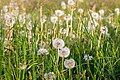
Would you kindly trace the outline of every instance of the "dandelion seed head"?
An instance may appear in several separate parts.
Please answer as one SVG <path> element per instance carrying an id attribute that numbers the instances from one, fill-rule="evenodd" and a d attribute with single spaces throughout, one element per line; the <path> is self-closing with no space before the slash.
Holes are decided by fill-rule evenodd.
<path id="1" fill-rule="evenodd" d="M 60 32 L 59 30 L 60 34 L 66 34 L 66 29 L 60 28 Z"/>
<path id="2" fill-rule="evenodd" d="M 75 67 L 75 60 L 71 58 L 72 59 L 66 59 L 64 62 L 65 69 L 66 68 L 71 69 Z"/>
<path id="3" fill-rule="evenodd" d="M 58 16 L 63 16 L 64 15 L 64 11 L 60 10 L 55 10 L 55 15 Z"/>
<path id="4" fill-rule="evenodd" d="M 82 8 L 79 8 L 78 11 L 78 13 L 82 14 L 84 11 Z"/>
<path id="5" fill-rule="evenodd" d="M 44 77 L 46 80 L 51 80 L 56 79 L 56 74 L 55 76 L 54 72 L 48 72 L 50 73 L 46 73 L 45 72 Z"/>
<path id="6" fill-rule="evenodd" d="M 66 4 L 63 0 L 61 3 L 61 5 L 62 9 L 66 9 Z"/>
<path id="7" fill-rule="evenodd" d="M 115 11 L 118 16 L 120 13 L 120 9 L 119 8 L 115 8 Z"/>
<path id="8" fill-rule="evenodd" d="M 99 14 L 95 12 L 92 12 L 91 16 L 92 14 L 92 16 L 95 20 L 99 20 Z"/>
<path id="9" fill-rule="evenodd" d="M 57 49 L 62 49 L 64 46 L 65 45 L 63 40 L 58 38 L 57 38 L 53 40 L 53 47 Z"/>
<path id="10" fill-rule="evenodd" d="M 49 53 L 47 49 L 42 48 L 41 47 L 38 51 L 37 55 L 48 55 Z"/>
<path id="11" fill-rule="evenodd" d="M 69 13 L 68 15 L 64 17 L 65 18 L 63 19 L 68 21 L 72 19 L 72 17 Z"/>
<path id="12" fill-rule="evenodd" d="M 57 16 L 56 16 L 52 16 L 51 18 L 51 22 L 55 24 L 56 22 L 57 24 L 58 18 Z"/>
<path id="13" fill-rule="evenodd" d="M 70 6 L 74 6 L 75 4 L 74 0 L 68 0 L 68 5 Z"/>
<path id="14" fill-rule="evenodd" d="M 88 55 L 84 55 L 84 58 L 82 58 L 86 60 L 84 61 L 91 60 L 93 59 L 93 57 Z"/>
<path id="15" fill-rule="evenodd" d="M 8 8 L 10 7 L 7 6 L 3 6 L 3 10 L 5 13 L 8 12 Z"/>
<path id="16" fill-rule="evenodd" d="M 100 31 L 102 34 L 106 34 L 107 36 L 108 32 L 108 28 L 106 26 L 102 26 L 100 29 Z"/>
<path id="17" fill-rule="evenodd" d="M 44 15 L 40 18 L 40 22 L 43 23 L 47 22 L 46 21 L 47 17 L 48 16 Z"/>
<path id="18" fill-rule="evenodd" d="M 59 56 L 61 57 L 65 57 L 65 58 L 69 56 L 70 54 L 70 49 L 66 47 L 65 47 L 61 49 L 60 49 L 58 53 Z"/>
<path id="19" fill-rule="evenodd" d="M 99 11 L 100 15 L 103 16 L 104 16 L 104 10 L 102 9 L 100 10 Z"/>

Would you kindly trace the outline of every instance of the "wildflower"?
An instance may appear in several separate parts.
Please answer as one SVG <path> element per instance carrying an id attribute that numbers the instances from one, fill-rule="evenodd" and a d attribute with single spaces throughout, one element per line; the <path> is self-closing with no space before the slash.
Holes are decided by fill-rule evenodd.
<path id="1" fill-rule="evenodd" d="M 58 55 L 61 57 L 65 57 L 65 58 L 69 56 L 70 52 L 70 49 L 66 47 L 62 48 L 60 51 L 59 49 Z"/>
<path id="2" fill-rule="evenodd" d="M 58 48 L 62 49 L 64 46 L 65 45 L 63 40 L 58 38 L 57 38 L 53 40 L 53 47 L 57 49 L 60 49 Z"/>
<path id="3" fill-rule="evenodd" d="M 25 14 L 21 14 L 20 16 L 19 14 L 19 19 L 20 27 L 22 27 L 26 20 L 25 18 L 26 18 Z"/>
<path id="4" fill-rule="evenodd" d="M 73 59 L 67 59 L 69 60 L 65 60 L 64 63 L 65 68 L 71 69 L 75 67 L 75 60 Z"/>
<path id="5" fill-rule="evenodd" d="M 22 63 L 24 64 L 20 63 L 19 65 L 19 69 L 22 70 L 23 70 L 27 67 L 26 63 Z"/>
<path id="6" fill-rule="evenodd" d="M 108 28 L 106 26 L 102 26 L 100 29 L 100 31 L 103 35 L 104 34 L 108 35 Z"/>
<path id="7" fill-rule="evenodd" d="M 98 20 L 99 20 L 99 14 L 95 12 L 91 12 L 93 13 L 91 14 L 93 19 Z"/>
<path id="8" fill-rule="evenodd" d="M 51 18 L 51 22 L 55 24 L 58 20 L 58 17 L 56 16 L 52 16 Z"/>
<path id="9" fill-rule="evenodd" d="M 78 13 L 82 14 L 84 11 L 81 7 L 79 10 L 78 8 Z"/>
<path id="10" fill-rule="evenodd" d="M 62 9 L 66 9 L 66 4 L 63 0 L 61 3 L 61 5 Z"/>
<path id="11" fill-rule="evenodd" d="M 95 29 L 98 25 L 98 23 L 94 20 L 92 21 L 88 21 L 88 32 L 92 31 L 96 30 Z"/>
<path id="12" fill-rule="evenodd" d="M 68 0 L 68 5 L 70 6 L 74 6 L 75 4 L 74 0 Z"/>
<path id="13" fill-rule="evenodd" d="M 99 11 L 100 15 L 103 16 L 104 16 L 104 10 L 102 9 L 100 10 Z"/>
<path id="14" fill-rule="evenodd" d="M 8 6 L 3 6 L 3 10 L 5 13 L 8 12 Z"/>
<path id="15" fill-rule="evenodd" d="M 90 60 L 92 60 L 93 57 L 88 55 L 85 55 L 83 59 L 85 59 L 85 61 Z"/>
<path id="16" fill-rule="evenodd" d="M 47 18 L 44 14 L 40 19 L 41 24 L 42 23 L 45 23 Z"/>
<path id="17" fill-rule="evenodd" d="M 59 30 L 60 34 L 66 34 L 66 29 L 60 28 L 60 32 Z"/>
<path id="18" fill-rule="evenodd" d="M 68 16 L 65 16 L 64 19 L 65 20 L 69 21 L 70 19 L 71 21 L 72 17 L 69 13 Z"/>
<path id="19" fill-rule="evenodd" d="M 37 55 L 48 55 L 49 53 L 47 49 L 42 48 L 41 47 L 38 51 Z"/>
<path id="20" fill-rule="evenodd" d="M 45 79 L 48 80 L 52 80 L 56 79 L 56 74 L 55 76 L 54 72 L 48 72 L 50 73 L 45 73 L 44 76 Z"/>
<path id="21" fill-rule="evenodd" d="M 4 13 L 4 19 L 6 20 L 10 20 L 11 18 L 11 17 L 10 13 L 6 13 L 5 15 Z"/>
<path id="22" fill-rule="evenodd" d="M 55 10 L 56 17 L 57 16 L 63 16 L 64 15 L 64 11 L 60 10 Z"/>
<path id="23" fill-rule="evenodd" d="M 115 8 L 115 11 L 118 16 L 120 13 L 120 9 L 119 8 Z"/>

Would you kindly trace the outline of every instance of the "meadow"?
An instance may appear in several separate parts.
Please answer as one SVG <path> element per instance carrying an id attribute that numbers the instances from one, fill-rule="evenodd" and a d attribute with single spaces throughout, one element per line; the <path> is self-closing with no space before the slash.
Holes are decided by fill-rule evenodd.
<path id="1" fill-rule="evenodd" d="M 120 0 L 0 0 L 0 80 L 120 80 Z"/>

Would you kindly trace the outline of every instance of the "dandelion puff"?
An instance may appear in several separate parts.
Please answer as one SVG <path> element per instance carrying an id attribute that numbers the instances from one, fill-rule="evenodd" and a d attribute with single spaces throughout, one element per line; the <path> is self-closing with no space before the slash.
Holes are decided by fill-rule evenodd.
<path id="1" fill-rule="evenodd" d="M 61 3 L 61 5 L 62 9 L 66 9 L 66 4 L 63 0 Z"/>
<path id="2" fill-rule="evenodd" d="M 100 32 L 103 34 L 108 35 L 108 28 L 106 26 L 102 26 L 100 29 Z"/>
<path id="3" fill-rule="evenodd" d="M 60 32 L 59 30 L 60 34 L 66 34 L 66 29 L 60 28 Z"/>
<path id="4" fill-rule="evenodd" d="M 94 19 L 99 20 L 99 14 L 95 12 L 91 12 L 93 13 L 91 14 Z"/>
<path id="5" fill-rule="evenodd" d="M 58 55 L 61 57 L 65 57 L 65 58 L 69 56 L 70 54 L 70 49 L 66 47 L 62 48 L 62 49 L 58 51 Z"/>
<path id="6" fill-rule="evenodd" d="M 48 16 L 44 15 L 40 18 L 40 22 L 43 23 L 47 22 L 46 21 L 47 17 Z"/>
<path id="7" fill-rule="evenodd" d="M 64 63 L 65 68 L 71 69 L 75 67 L 75 60 L 73 59 L 67 59 L 69 60 L 65 60 Z"/>
<path id="8" fill-rule="evenodd" d="M 64 15 L 64 11 L 60 10 L 55 10 L 55 15 L 58 16 L 63 16 Z"/>
<path id="9" fill-rule="evenodd" d="M 51 22 L 55 24 L 58 20 L 58 17 L 56 16 L 52 16 L 51 18 Z"/>
<path id="10" fill-rule="evenodd" d="M 3 10 L 5 13 L 8 12 L 8 8 L 10 7 L 7 6 L 3 6 Z"/>
<path id="11" fill-rule="evenodd" d="M 94 59 L 93 58 L 92 56 L 86 55 L 85 55 L 83 59 L 85 59 L 85 61 L 90 60 Z"/>
<path id="12" fill-rule="evenodd" d="M 52 80 L 56 79 L 56 74 L 55 76 L 54 72 L 48 72 L 50 73 L 45 73 L 44 76 L 45 79 L 48 80 Z"/>
<path id="13" fill-rule="evenodd" d="M 63 40 L 58 38 L 57 38 L 53 40 L 53 47 L 57 49 L 60 49 L 58 48 L 62 49 L 64 46 L 65 45 Z"/>
<path id="14" fill-rule="evenodd" d="M 42 48 L 41 47 L 38 51 L 37 55 L 48 55 L 49 53 L 47 49 Z"/>
<path id="15" fill-rule="evenodd" d="M 72 17 L 69 13 L 68 15 L 64 17 L 65 18 L 63 19 L 68 21 L 72 19 Z"/>
<path id="16" fill-rule="evenodd" d="M 103 16 L 104 16 L 104 10 L 102 9 L 100 10 L 99 11 L 100 15 Z"/>
<path id="17" fill-rule="evenodd" d="M 75 4 L 74 0 L 68 0 L 68 5 L 70 6 L 74 6 Z"/>
<path id="18" fill-rule="evenodd" d="M 82 14 L 84 11 L 81 7 L 79 10 L 78 8 L 78 13 Z"/>
<path id="19" fill-rule="evenodd" d="M 115 8 L 115 11 L 118 16 L 120 13 L 120 9 L 119 8 Z"/>

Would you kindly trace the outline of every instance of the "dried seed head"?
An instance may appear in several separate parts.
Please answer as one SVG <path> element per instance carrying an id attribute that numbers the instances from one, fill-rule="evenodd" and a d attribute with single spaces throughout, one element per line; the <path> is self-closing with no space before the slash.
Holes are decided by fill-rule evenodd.
<path id="1" fill-rule="evenodd" d="M 58 51 L 58 55 L 61 57 L 65 57 L 65 58 L 69 56 L 70 54 L 70 49 L 66 47 L 64 48 L 62 48 L 62 49 Z"/>
<path id="2" fill-rule="evenodd" d="M 68 59 L 70 60 L 65 60 L 64 63 L 65 68 L 71 69 L 75 67 L 75 60 L 73 59 Z"/>
<path id="3" fill-rule="evenodd" d="M 62 49 L 64 46 L 65 45 L 63 40 L 58 38 L 57 38 L 53 40 L 53 47 L 57 49 Z"/>

